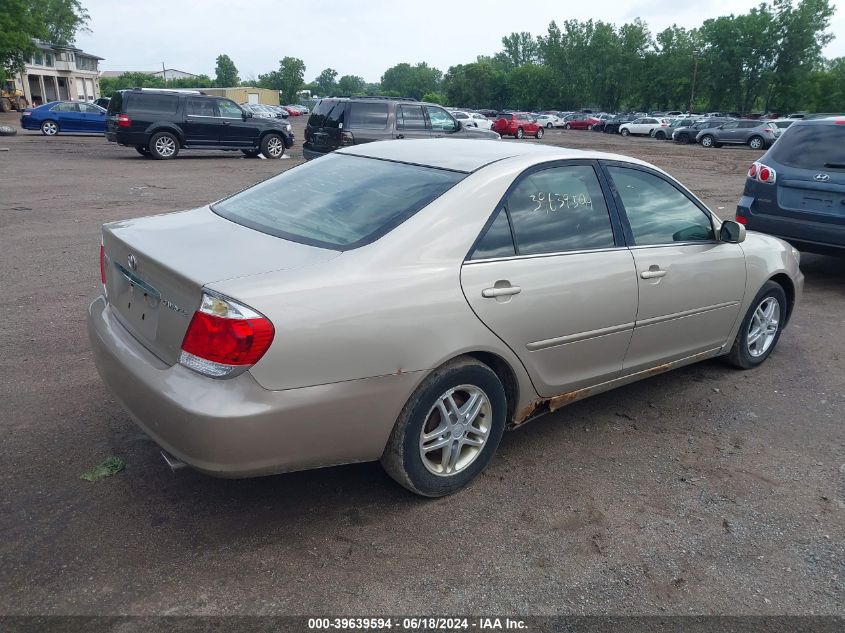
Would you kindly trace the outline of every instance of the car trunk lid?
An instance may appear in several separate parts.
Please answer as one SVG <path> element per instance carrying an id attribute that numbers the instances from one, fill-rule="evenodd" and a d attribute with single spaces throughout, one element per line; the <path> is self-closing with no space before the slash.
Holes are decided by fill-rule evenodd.
<path id="1" fill-rule="evenodd" d="M 274 271 L 305 267 L 327 261 L 339 255 L 337 251 L 305 245 L 262 233 L 227 220 L 205 207 L 195 210 L 111 223 L 103 226 L 107 298 L 117 318 L 135 338 L 160 359 L 169 364 L 176 364 L 184 336 L 194 312 L 200 303 L 203 287 L 213 282 Z"/>

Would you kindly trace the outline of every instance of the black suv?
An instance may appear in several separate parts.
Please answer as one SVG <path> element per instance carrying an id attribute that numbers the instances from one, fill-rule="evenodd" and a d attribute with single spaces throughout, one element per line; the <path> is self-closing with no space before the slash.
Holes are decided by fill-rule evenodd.
<path id="1" fill-rule="evenodd" d="M 775 235 L 806 251 L 845 255 L 845 116 L 823 119 L 797 120 L 782 132 L 778 139 L 764 155 L 750 167 L 743 194 L 737 206 L 736 220 L 751 229 Z"/>
<path id="2" fill-rule="evenodd" d="M 108 108 L 106 138 L 121 145 L 134 146 L 140 154 L 162 160 L 175 158 L 182 148 L 191 149 L 241 150 L 246 156 L 256 156 L 261 152 L 266 158 L 279 159 L 293 144 L 294 138 L 287 123 L 279 119 L 259 118 L 244 110 L 233 101 L 225 98 L 208 96 L 196 91 L 149 90 L 136 88 L 118 91 L 111 97 Z"/>
<path id="3" fill-rule="evenodd" d="M 354 97 L 322 98 L 315 106 L 306 125 L 303 153 L 306 160 L 316 158 L 341 147 L 382 140 L 431 138 L 443 136 L 478 139 L 500 139 L 499 134 L 474 127 L 465 127 L 442 107 L 405 98 Z"/>

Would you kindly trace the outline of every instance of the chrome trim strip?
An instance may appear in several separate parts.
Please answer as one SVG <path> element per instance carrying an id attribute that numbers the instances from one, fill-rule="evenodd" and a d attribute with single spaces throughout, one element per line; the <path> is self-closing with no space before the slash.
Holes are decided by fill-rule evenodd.
<path id="1" fill-rule="evenodd" d="M 149 284 L 127 270 L 120 265 L 116 263 L 114 265 L 123 276 L 132 284 L 140 288 L 155 299 L 160 300 L 161 296 L 159 291 Z"/>
<path id="2" fill-rule="evenodd" d="M 698 308 L 670 314 L 637 321 L 634 327 L 643 327 L 693 315 L 700 314 L 738 305 L 739 301 L 731 301 L 702 308 Z"/>
<path id="3" fill-rule="evenodd" d="M 536 351 L 570 343 L 601 337 L 633 329 L 635 324 L 633 322 L 624 324 L 602 328 L 595 330 L 589 331 L 528 343 L 525 347 L 530 351 Z"/>
<path id="4" fill-rule="evenodd" d="M 473 260 L 465 260 L 464 265 L 480 264 L 487 263 L 505 261 L 511 261 L 572 255 L 609 252 L 629 250 L 627 246 L 615 247 L 569 251 L 520 255 L 504 257 L 498 257 Z"/>

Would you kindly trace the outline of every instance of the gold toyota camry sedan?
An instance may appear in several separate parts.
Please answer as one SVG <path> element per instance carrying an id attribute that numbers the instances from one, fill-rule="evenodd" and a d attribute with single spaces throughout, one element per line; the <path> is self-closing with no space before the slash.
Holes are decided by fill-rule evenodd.
<path id="1" fill-rule="evenodd" d="M 237 478 L 377 459 L 398 483 L 425 497 L 449 494 L 469 483 L 490 461 L 505 431 L 581 398 L 704 359 L 720 356 L 739 368 L 757 367 L 771 354 L 803 293 L 798 251 L 776 238 L 751 232 L 733 221 L 722 221 L 675 179 L 653 166 L 624 156 L 494 141 L 433 139 L 379 142 L 344 149 L 292 169 L 213 204 L 187 211 L 106 224 L 102 231 L 101 268 L 103 292 L 89 307 L 89 331 L 99 374 L 137 424 L 164 449 L 168 462 L 218 476 Z"/>

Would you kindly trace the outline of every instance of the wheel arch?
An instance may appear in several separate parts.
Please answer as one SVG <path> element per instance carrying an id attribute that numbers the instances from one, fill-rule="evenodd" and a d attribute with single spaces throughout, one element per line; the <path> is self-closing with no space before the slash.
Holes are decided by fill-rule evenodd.
<path id="1" fill-rule="evenodd" d="M 767 280 L 779 284 L 783 289 L 787 299 L 787 313 L 785 321 L 787 325 L 792 315 L 792 314 L 796 299 L 796 290 L 792 279 L 785 273 L 778 273 Z"/>
<path id="2" fill-rule="evenodd" d="M 153 135 L 162 132 L 168 132 L 173 134 L 177 139 L 181 149 L 185 144 L 185 138 L 182 130 L 177 125 L 159 124 L 155 124 L 150 126 L 145 133 L 147 136 L 147 146 Z"/>
<path id="3" fill-rule="evenodd" d="M 519 399 L 520 391 L 519 384 L 515 373 L 509 363 L 503 358 L 495 353 L 482 351 L 470 351 L 455 357 L 465 356 L 473 358 L 489 367 L 497 376 L 502 383 L 506 395 L 507 411 L 507 418 L 508 424 L 513 419 Z M 447 362 L 453 362 L 454 358 Z"/>

